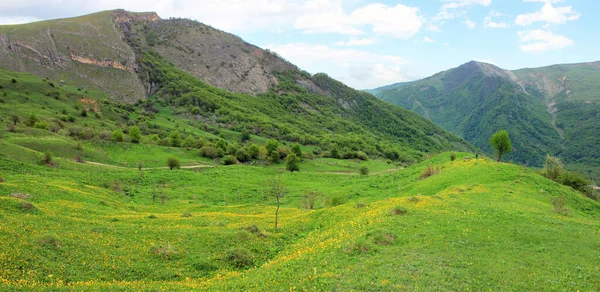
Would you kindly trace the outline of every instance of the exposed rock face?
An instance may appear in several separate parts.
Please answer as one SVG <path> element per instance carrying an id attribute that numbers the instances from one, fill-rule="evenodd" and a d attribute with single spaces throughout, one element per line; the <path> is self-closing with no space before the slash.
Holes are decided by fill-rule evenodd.
<path id="1" fill-rule="evenodd" d="M 135 13 L 120 10 L 102 12 L 73 18 L 45 21 L 21 25 L 0 26 L 0 66 L 14 71 L 25 71 L 57 81 L 64 80 L 66 84 L 87 88 L 97 89 L 110 93 L 113 97 L 129 102 L 134 102 L 151 94 L 154 88 L 154 84 L 146 84 L 144 72 L 140 72 L 137 62 L 144 51 L 154 50 L 178 68 L 195 76 L 209 84 L 232 92 L 258 94 L 266 92 L 278 83 L 275 73 L 298 69 L 297 67 L 270 52 L 247 43 L 238 37 L 194 21 L 183 19 L 161 19 L 155 12 Z M 299 78 L 298 83 L 312 92 L 324 95 L 328 93 L 308 79 Z"/>
<path id="2" fill-rule="evenodd" d="M 102 12 L 94 14 L 73 18 L 39 22 L 22 25 L 0 26 L 0 66 L 10 70 L 30 72 L 42 77 L 46 77 L 56 81 L 63 80 L 68 84 L 85 88 L 96 88 L 110 93 L 117 98 L 131 102 L 143 97 L 145 93 L 144 87 L 134 70 L 135 66 L 135 54 L 128 44 L 122 40 L 120 32 L 116 29 L 112 19 L 112 12 Z M 141 16 L 146 18 L 151 16 Z"/>
<path id="3" fill-rule="evenodd" d="M 276 55 L 245 42 L 237 36 L 223 32 L 197 22 L 181 19 L 169 19 L 146 24 L 146 30 L 137 30 L 137 35 L 144 35 L 148 44 L 153 44 L 150 48 L 156 51 L 176 66 L 213 86 L 235 92 L 255 94 L 267 92 L 269 88 L 277 83 L 274 72 L 282 72 L 287 70 L 298 69 L 293 65 L 288 63 Z"/>

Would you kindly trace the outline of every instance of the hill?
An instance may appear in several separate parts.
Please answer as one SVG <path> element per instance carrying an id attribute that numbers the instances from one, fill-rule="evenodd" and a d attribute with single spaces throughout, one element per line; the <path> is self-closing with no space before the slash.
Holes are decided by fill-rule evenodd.
<path id="1" fill-rule="evenodd" d="M 213 168 L 170 170 L 162 168 L 111 167 L 78 163 L 57 157 L 60 168 L 50 168 L 29 163 L 26 157 L 41 155 L 34 145 L 25 146 L 22 136 L 11 136 L 3 141 L 3 181 L 0 185 L 0 218 L 2 225 L 0 252 L 0 288 L 7 290 L 23 289 L 30 290 L 82 289 L 87 290 L 285 290 L 304 289 L 327 290 L 373 289 L 500 290 L 562 289 L 597 290 L 599 286 L 595 255 L 598 248 L 600 205 L 525 168 L 484 159 L 474 160 L 461 153 L 452 163 L 447 153 L 408 168 L 361 177 L 335 172 L 335 166 L 308 161 L 301 163 L 302 172 L 278 174 L 278 166 L 218 166 Z M 103 149 L 116 153 L 168 152 L 167 148 L 158 146 L 131 147 L 118 143 L 103 145 L 84 143 L 86 151 L 93 152 Z M 280 213 L 279 229 L 274 230 L 275 199 L 262 189 L 270 180 L 279 178 L 287 191 Z M 552 202 L 555 197 L 565 198 L 568 215 L 555 214 Z M 440 173 L 420 181 L 419 176 L 428 165 L 440 169 Z M 76 142 L 65 141 L 62 147 L 75 149 Z M 176 151 L 169 154 L 184 159 L 187 154 Z"/>
<path id="2" fill-rule="evenodd" d="M 444 128 L 464 138 L 487 153 L 492 153 L 487 139 L 498 129 L 507 129 L 513 140 L 514 151 L 507 158 L 519 163 L 535 166 L 541 166 L 546 154 L 558 155 L 571 167 L 586 173 L 591 170 L 596 177 L 600 176 L 597 172 L 599 165 L 597 152 L 598 138 L 594 133 L 598 130 L 597 115 L 600 107 L 597 81 L 600 77 L 600 68 L 598 63 L 559 65 L 541 68 L 507 71 L 492 65 L 473 61 L 453 69 L 439 73 L 431 77 L 402 86 L 396 86 L 375 92 L 381 98 L 416 112 L 430 119 Z"/>
<path id="3" fill-rule="evenodd" d="M 191 128 L 184 130 L 186 135 L 217 138 L 222 129 L 236 132 L 238 136 L 245 131 L 261 137 L 316 146 L 319 153 L 337 147 L 341 153 L 360 151 L 372 156 L 385 156 L 392 160 L 410 162 L 421 159 L 428 153 L 450 150 L 470 150 L 469 144 L 413 113 L 380 101 L 368 94 L 356 91 L 322 73 L 312 76 L 273 54 L 245 43 L 236 37 L 193 21 L 180 19 L 161 20 L 155 13 L 132 13 L 119 10 L 98 13 L 76 18 L 0 27 L 0 35 L 4 34 L 9 48 L 4 51 L 14 64 L 0 64 L 10 69 L 16 67 L 42 76 L 51 75 L 43 80 L 26 75 L 23 80 L 6 69 L 1 85 L 6 102 L 5 113 L 25 118 L 33 112 L 46 113 L 45 104 L 48 96 L 56 95 L 54 112 L 41 117 L 49 123 L 64 117 L 63 108 L 75 107 L 80 110 L 84 101 L 108 105 L 103 110 L 112 111 L 97 131 L 121 128 L 126 134 L 131 126 L 139 126 L 144 135 L 159 135 L 156 140 L 165 139 L 177 124 L 164 123 L 164 119 L 174 115 Z M 52 37 L 47 40 L 53 46 L 50 51 L 31 46 L 44 44 L 37 36 L 49 31 Z M 71 46 L 70 42 L 95 44 L 93 50 Z M 34 57 L 49 62 L 43 65 L 27 61 Z M 101 62 L 88 62 L 74 56 L 82 56 L 90 60 L 105 60 Z M 27 55 L 31 48 L 44 54 Z M 8 105 L 18 105 L 22 110 L 9 109 Z M 94 77 L 81 80 L 76 77 L 85 75 Z M 81 31 L 82 27 L 92 29 L 93 33 Z M 21 104 L 23 100 L 32 102 L 30 106 Z M 221 88 L 214 87 L 210 82 L 217 83 Z M 236 137 L 224 135 L 225 140 Z M 88 122 L 88 131 L 94 131 Z"/>

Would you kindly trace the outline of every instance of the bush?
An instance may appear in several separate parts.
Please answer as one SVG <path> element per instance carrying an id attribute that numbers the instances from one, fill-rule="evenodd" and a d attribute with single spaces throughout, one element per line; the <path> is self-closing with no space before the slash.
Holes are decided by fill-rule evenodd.
<path id="1" fill-rule="evenodd" d="M 274 163 L 276 164 L 280 162 L 280 157 L 277 151 L 273 151 L 269 156 L 269 162 Z"/>
<path id="2" fill-rule="evenodd" d="M 230 144 L 227 146 L 226 153 L 230 155 L 235 155 L 236 151 L 238 150 L 237 146 L 232 144 Z"/>
<path id="3" fill-rule="evenodd" d="M 40 160 L 40 164 L 43 165 L 53 167 L 57 166 L 56 165 L 55 160 L 54 162 L 52 153 L 47 151 L 47 152 L 44 153 Z"/>
<path id="4" fill-rule="evenodd" d="M 369 172 L 370 172 L 368 167 L 367 166 L 363 166 L 359 168 L 359 172 L 361 176 L 362 175 L 365 176 L 369 174 Z"/>
<path id="5" fill-rule="evenodd" d="M 49 125 L 47 121 L 43 120 L 38 120 L 40 121 L 36 121 L 33 125 L 33 129 L 34 128 L 40 129 L 47 130 L 49 129 Z"/>
<path id="6" fill-rule="evenodd" d="M 112 137 L 110 132 L 108 131 L 100 131 L 98 135 L 98 139 L 107 141 L 112 139 L 110 138 Z"/>
<path id="7" fill-rule="evenodd" d="M 334 196 L 336 197 L 331 197 L 329 200 L 329 205 L 332 206 L 336 206 L 341 205 L 345 203 L 346 203 L 347 199 L 345 197 L 341 196 Z"/>
<path id="8" fill-rule="evenodd" d="M 291 172 L 298 171 L 299 171 L 299 164 L 300 160 L 294 153 L 290 153 L 287 158 L 286 161 L 286 169 Z"/>
<path id="9" fill-rule="evenodd" d="M 279 146 L 279 142 L 276 140 L 271 140 L 266 143 L 267 156 L 270 157 L 271 157 L 272 153 L 276 151 L 277 150 Z"/>
<path id="10" fill-rule="evenodd" d="M 182 143 L 182 139 L 180 134 L 178 131 L 174 131 L 169 137 L 169 144 L 174 147 L 181 147 Z"/>
<path id="11" fill-rule="evenodd" d="M 114 130 L 112 134 L 112 140 L 116 142 L 123 142 L 124 138 L 123 133 L 120 129 L 116 129 L 118 130 Z"/>
<path id="12" fill-rule="evenodd" d="M 19 205 L 21 211 L 28 213 L 33 213 L 39 210 L 31 203 L 27 202 L 21 202 Z"/>
<path id="13" fill-rule="evenodd" d="M 81 154 L 77 154 L 74 159 L 74 161 L 80 163 L 84 163 L 84 160 Z"/>
<path id="14" fill-rule="evenodd" d="M 408 210 L 405 208 L 401 206 L 397 206 L 390 210 L 390 215 L 400 216 L 403 215 L 408 215 Z"/>
<path id="15" fill-rule="evenodd" d="M 228 251 L 225 257 L 225 261 L 231 266 L 238 269 L 242 269 L 250 267 L 254 264 L 254 256 L 251 252 L 246 249 L 239 248 Z"/>
<path id="16" fill-rule="evenodd" d="M 224 159 L 222 160 L 224 165 L 233 165 L 238 163 L 238 162 L 235 156 L 232 155 L 228 155 L 222 158 Z"/>
<path id="17" fill-rule="evenodd" d="M 419 177 L 420 180 L 422 180 L 439 173 L 440 171 L 439 167 L 428 165 L 423 171 Z"/>
<path id="18" fill-rule="evenodd" d="M 566 186 L 568 186 L 580 192 L 586 196 L 594 200 L 600 200 L 599 196 L 595 193 L 590 181 L 586 179 L 581 175 L 577 173 L 571 172 L 564 172 L 560 179 L 560 183 Z"/>
<path id="19" fill-rule="evenodd" d="M 247 151 L 242 148 L 240 148 L 235 152 L 235 156 L 239 162 L 243 162 L 241 163 L 247 162 L 251 160 L 251 156 Z"/>
<path id="20" fill-rule="evenodd" d="M 278 148 L 276 152 L 278 153 L 279 157 L 281 160 L 286 159 L 289 154 L 290 154 L 290 150 L 287 148 L 281 147 L 279 148 Z"/>
<path id="21" fill-rule="evenodd" d="M 552 198 L 552 202 L 554 209 L 554 210 L 557 214 L 566 215 L 570 212 L 566 205 L 564 196 L 559 196 Z"/>
<path id="22" fill-rule="evenodd" d="M 199 155 L 203 157 L 207 157 L 213 159 L 215 159 L 217 156 L 217 152 L 215 148 L 213 146 L 209 145 L 204 145 L 199 151 Z"/>
<path id="23" fill-rule="evenodd" d="M 129 131 L 130 139 L 132 143 L 140 143 L 142 137 L 140 128 L 136 126 L 133 126 Z"/>
<path id="24" fill-rule="evenodd" d="M 456 154 L 455 153 L 451 153 L 450 156 L 450 160 L 453 161 L 456 159 Z"/>
<path id="25" fill-rule="evenodd" d="M 167 160 L 167 166 L 168 166 L 170 170 L 177 169 L 179 169 L 181 165 L 179 160 L 173 157 L 169 157 Z"/>
<path id="26" fill-rule="evenodd" d="M 548 178 L 554 181 L 558 181 L 560 180 L 562 175 L 563 175 L 563 164 L 560 158 L 547 155 L 544 164 L 543 175 Z"/>
<path id="27" fill-rule="evenodd" d="M 248 146 L 248 150 L 247 151 L 249 155 L 250 155 L 252 159 L 259 159 L 260 155 L 260 147 L 256 144 L 252 143 L 252 144 Z"/>
<path id="28" fill-rule="evenodd" d="M 197 142 L 195 138 L 191 135 L 189 135 L 183 142 L 183 147 L 188 148 L 194 148 L 197 144 Z"/>
<path id="29" fill-rule="evenodd" d="M 296 143 L 292 146 L 291 151 L 291 153 L 295 154 L 296 157 L 301 160 L 303 157 L 303 155 L 300 144 Z"/>
<path id="30" fill-rule="evenodd" d="M 241 135 L 240 139 L 242 143 L 243 143 L 250 140 L 251 136 L 250 137 L 250 132 L 248 130 L 244 130 L 241 134 Z"/>

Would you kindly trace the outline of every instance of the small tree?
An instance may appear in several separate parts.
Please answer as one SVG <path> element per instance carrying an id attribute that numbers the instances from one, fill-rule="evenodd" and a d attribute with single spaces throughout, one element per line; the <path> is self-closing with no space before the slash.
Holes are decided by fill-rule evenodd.
<path id="1" fill-rule="evenodd" d="M 508 132 L 506 130 L 502 130 L 495 133 L 490 140 L 490 143 L 492 147 L 496 152 L 498 156 L 497 161 L 497 162 L 501 161 L 502 156 L 507 153 L 509 153 L 512 151 L 512 147 Z"/>
<path id="2" fill-rule="evenodd" d="M 365 176 L 369 174 L 369 172 L 370 172 L 368 167 L 367 166 L 363 166 L 361 167 L 360 167 L 359 171 L 360 175 L 361 175 Z"/>
<path id="3" fill-rule="evenodd" d="M 235 156 L 239 162 L 244 163 L 250 161 L 252 157 L 251 156 L 245 149 L 241 148 L 235 152 Z"/>
<path id="4" fill-rule="evenodd" d="M 123 140 L 123 132 L 119 129 L 115 130 L 114 130 L 112 134 L 112 140 L 116 142 L 122 142 Z"/>
<path id="5" fill-rule="evenodd" d="M 299 160 L 302 160 L 303 156 L 303 155 L 300 144 L 297 143 L 293 145 L 291 149 L 291 152 L 294 153 Z"/>
<path id="6" fill-rule="evenodd" d="M 266 147 L 267 152 L 267 156 L 270 157 L 271 157 L 272 153 L 277 151 L 276 150 L 279 148 L 279 142 L 276 140 L 272 140 L 268 141 L 265 147 Z"/>
<path id="7" fill-rule="evenodd" d="M 183 146 L 186 148 L 194 148 L 197 144 L 197 140 L 190 134 L 183 142 Z"/>
<path id="8" fill-rule="evenodd" d="M 173 170 L 175 168 L 179 169 L 180 167 L 180 161 L 177 159 L 173 157 L 169 157 L 167 161 L 167 164 L 170 170 Z"/>
<path id="9" fill-rule="evenodd" d="M 20 122 L 20 117 L 17 115 L 12 115 L 10 118 L 10 119 L 13 123 L 15 125 Z"/>
<path id="10" fill-rule="evenodd" d="M 563 164 L 560 158 L 547 155 L 546 159 L 544 163 L 544 175 L 548 178 L 555 181 L 559 181 L 562 175 L 563 171 Z"/>
<path id="11" fill-rule="evenodd" d="M 259 159 L 260 153 L 260 147 L 256 144 L 253 143 L 248 146 L 248 150 L 247 151 L 249 155 L 250 155 L 252 159 Z"/>
<path id="12" fill-rule="evenodd" d="M 175 131 L 170 135 L 169 140 L 169 144 L 174 147 L 181 147 L 182 143 L 182 139 L 180 133 L 177 131 Z"/>
<path id="13" fill-rule="evenodd" d="M 266 183 L 265 194 L 269 197 L 274 197 L 276 200 L 275 224 L 275 230 L 279 229 L 278 228 L 278 213 L 281 203 L 281 199 L 288 193 L 282 182 L 280 177 L 270 180 Z"/>
<path id="14" fill-rule="evenodd" d="M 299 171 L 299 165 L 300 159 L 294 153 L 290 153 L 287 157 L 286 162 L 286 169 L 291 172 L 298 171 Z"/>
<path id="15" fill-rule="evenodd" d="M 332 147 L 330 154 L 331 159 L 332 158 L 339 159 L 341 157 L 339 149 L 336 143 Z"/>
<path id="16" fill-rule="evenodd" d="M 250 132 L 248 130 L 244 130 L 241 134 L 241 135 L 240 139 L 242 143 L 246 143 L 245 142 L 250 140 L 251 136 L 250 137 Z"/>
<path id="17" fill-rule="evenodd" d="M 142 137 L 141 132 L 139 127 L 135 126 L 133 126 L 129 131 L 130 139 L 132 143 L 140 143 Z"/>

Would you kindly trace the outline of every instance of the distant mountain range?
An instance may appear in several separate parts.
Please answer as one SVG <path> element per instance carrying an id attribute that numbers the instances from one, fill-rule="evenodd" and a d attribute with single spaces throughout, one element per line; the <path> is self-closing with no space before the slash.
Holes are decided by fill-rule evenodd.
<path id="1" fill-rule="evenodd" d="M 506 158 L 516 162 L 532 166 L 542 166 L 546 154 L 556 155 L 560 157 L 571 167 L 587 174 L 592 171 L 596 177 L 600 163 L 600 62 L 549 66 L 541 68 L 525 69 L 511 71 L 502 69 L 490 64 L 472 61 L 455 68 L 441 72 L 427 78 L 412 82 L 395 84 L 367 91 L 382 99 L 416 112 L 448 130 L 462 137 L 485 152 L 492 153 L 488 140 L 495 131 L 505 129 L 509 131 L 513 143 L 514 151 Z"/>

